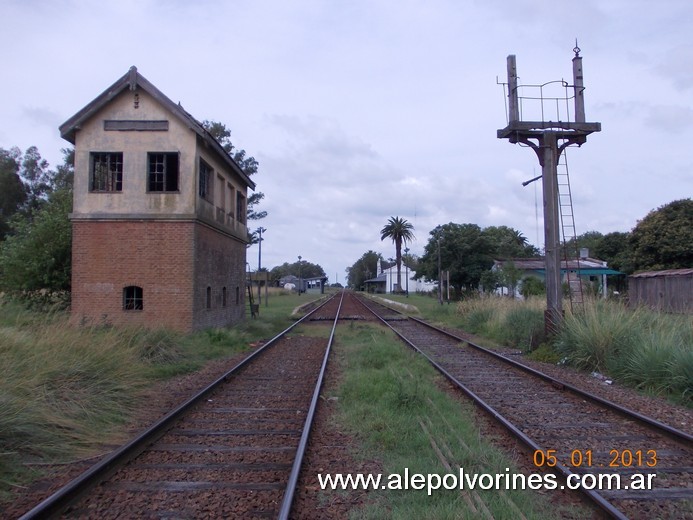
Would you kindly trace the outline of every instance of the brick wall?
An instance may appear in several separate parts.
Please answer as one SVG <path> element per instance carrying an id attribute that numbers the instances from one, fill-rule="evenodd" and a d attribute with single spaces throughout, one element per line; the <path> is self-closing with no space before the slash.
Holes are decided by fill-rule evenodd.
<path id="1" fill-rule="evenodd" d="M 246 255 L 246 245 L 202 224 L 197 224 L 195 228 L 195 275 L 194 320 L 196 328 L 221 327 L 235 324 L 245 319 L 246 291 L 245 279 Z M 226 288 L 226 305 L 223 298 L 224 287 Z M 208 307 L 207 288 L 209 288 L 210 298 Z"/>
<path id="2" fill-rule="evenodd" d="M 165 326 L 184 331 L 193 330 L 193 270 L 194 222 L 150 221 L 74 221 L 73 226 L 72 303 L 72 321 L 81 324 L 141 324 L 150 327 Z M 143 290 L 143 310 L 123 310 L 123 288 L 127 286 L 140 286 Z"/>
<path id="3" fill-rule="evenodd" d="M 78 324 L 129 324 L 153 327 L 163 326 L 186 332 L 211 327 L 221 327 L 237 324 L 245 318 L 245 272 L 246 248 L 244 244 L 198 222 L 152 221 L 77 221 L 73 222 L 72 321 Z M 143 294 L 143 310 L 123 310 L 123 289 L 128 286 L 141 286 Z M 210 296 L 208 305 L 207 290 L 208 286 Z"/>

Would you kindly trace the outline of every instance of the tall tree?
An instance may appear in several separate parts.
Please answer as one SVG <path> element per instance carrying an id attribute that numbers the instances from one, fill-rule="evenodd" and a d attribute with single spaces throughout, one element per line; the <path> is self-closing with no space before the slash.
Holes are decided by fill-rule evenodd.
<path id="1" fill-rule="evenodd" d="M 401 282 L 402 245 L 414 239 L 413 229 L 413 225 L 406 220 L 398 216 L 396 217 L 390 217 L 387 224 L 381 230 L 381 241 L 390 238 L 395 245 L 396 255 L 395 259 L 397 268 L 397 288 L 396 292 L 403 292 Z"/>
<path id="2" fill-rule="evenodd" d="M 68 216 L 72 209 L 72 184 L 74 157 L 73 150 L 64 149 L 64 162 L 55 172 L 47 169 L 47 163 L 41 159 L 37 149 L 32 146 L 18 165 L 19 170 L 25 172 L 28 180 L 25 185 L 31 188 L 29 192 L 33 202 L 27 202 L 23 210 L 10 219 L 11 232 L 0 245 L 0 290 L 15 291 L 32 291 L 40 289 L 61 290 L 69 290 L 71 275 L 71 226 Z"/>
<path id="3" fill-rule="evenodd" d="M 493 255 L 503 259 L 515 258 L 526 258 L 538 256 L 539 252 L 536 247 L 528 243 L 527 239 L 520 231 L 507 226 L 490 226 L 483 229 L 483 233 L 492 245 L 494 250 Z"/>
<path id="4" fill-rule="evenodd" d="M 630 274 L 633 272 L 633 255 L 631 251 L 630 236 L 630 232 L 613 232 L 604 235 L 594 249 L 594 254 L 596 258 L 606 261 L 608 266 L 614 269 Z"/>
<path id="5" fill-rule="evenodd" d="M 33 219 L 19 218 L 13 219 L 13 231 L 0 246 L 0 288 L 9 291 L 33 291 L 42 289 L 57 290 L 66 290 L 70 289 L 71 269 L 71 226 L 68 216 L 72 208 L 72 191 L 67 189 L 60 189 L 50 193 L 47 201 L 34 211 Z"/>
<path id="6" fill-rule="evenodd" d="M 314 264 L 305 260 L 302 260 L 291 263 L 285 262 L 281 265 L 275 267 L 270 270 L 270 279 L 276 282 L 283 277 L 293 275 L 298 277 L 300 272 L 301 278 L 310 278 L 326 276 L 323 268 L 318 264 Z"/>
<path id="7" fill-rule="evenodd" d="M 567 242 L 561 244 L 561 258 L 565 255 L 569 258 L 574 258 L 579 255 L 582 249 L 587 249 L 590 255 L 596 255 L 596 251 L 603 237 L 603 233 L 596 231 L 588 231 L 571 239 Z"/>
<path id="8" fill-rule="evenodd" d="M 365 281 L 377 275 L 377 268 L 378 260 L 382 261 L 383 259 L 382 255 L 371 250 L 370 250 L 365 253 L 351 266 L 346 269 L 347 279 L 347 285 L 352 288 L 358 290 L 363 286 Z"/>
<path id="9" fill-rule="evenodd" d="M 53 189 L 53 179 L 56 173 L 49 170 L 48 162 L 42 158 L 36 146 L 31 146 L 26 151 L 21 161 L 20 175 L 24 183 L 27 195 L 24 209 L 29 218 L 46 200 L 48 195 Z"/>
<path id="10" fill-rule="evenodd" d="M 239 166 L 244 173 L 250 177 L 258 172 L 259 162 L 252 156 L 248 156 L 245 150 L 236 148 L 231 141 L 231 130 L 226 127 L 223 123 L 209 120 L 202 121 L 203 127 L 215 138 L 226 152 Z M 264 198 L 264 193 L 260 192 L 255 192 L 247 198 L 247 220 L 259 220 L 267 217 L 267 211 L 258 211 L 257 206 Z M 249 230 L 250 243 L 257 243 L 258 238 L 256 232 Z"/>
<path id="11" fill-rule="evenodd" d="M 632 248 L 634 267 L 635 271 L 686 268 L 693 266 L 693 200 L 688 198 L 671 202 L 652 211 L 636 225 L 631 234 L 630 243 Z"/>
<path id="12" fill-rule="evenodd" d="M 54 190 L 65 189 L 72 190 L 74 179 L 74 166 L 75 152 L 74 148 L 65 148 L 60 150 L 63 154 L 63 163 L 57 166 L 55 173 L 52 180 L 52 186 Z"/>
<path id="13" fill-rule="evenodd" d="M 430 233 L 430 237 L 420 261 L 421 271 L 417 273 L 417 277 L 423 277 L 429 280 L 438 280 L 438 256 L 440 251 L 440 263 L 442 270 L 450 270 L 450 283 L 459 293 L 464 289 L 468 291 L 478 287 L 483 274 L 490 269 L 493 264 L 493 245 L 477 224 L 463 224 L 449 223 L 435 227 Z"/>
<path id="14" fill-rule="evenodd" d="M 0 242 L 10 230 L 9 220 L 25 203 L 27 196 L 25 188 L 19 175 L 20 165 L 18 161 L 21 154 L 18 148 L 7 150 L 0 148 Z"/>

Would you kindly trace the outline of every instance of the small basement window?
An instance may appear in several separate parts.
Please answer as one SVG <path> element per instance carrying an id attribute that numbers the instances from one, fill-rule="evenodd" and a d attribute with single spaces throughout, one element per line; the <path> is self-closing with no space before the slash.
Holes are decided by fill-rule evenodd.
<path id="1" fill-rule="evenodd" d="M 90 191 L 99 192 L 118 192 L 122 191 L 123 162 L 123 152 L 92 152 L 90 155 Z"/>
<path id="2" fill-rule="evenodd" d="M 138 286 L 128 286 L 123 289 L 123 309 L 127 311 L 128 310 L 143 310 L 143 289 Z"/>
<path id="3" fill-rule="evenodd" d="M 175 152 L 173 153 L 148 153 L 148 191 L 153 192 L 174 192 L 179 190 L 179 154 Z"/>

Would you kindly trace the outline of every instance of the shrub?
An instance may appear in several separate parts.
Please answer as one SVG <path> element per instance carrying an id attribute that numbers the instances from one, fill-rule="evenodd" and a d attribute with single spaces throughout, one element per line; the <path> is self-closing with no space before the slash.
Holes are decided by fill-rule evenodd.
<path id="1" fill-rule="evenodd" d="M 499 343 L 509 346 L 530 350 L 536 347 L 545 340 L 543 310 L 545 305 L 541 299 L 531 298 L 525 301 L 491 295 L 485 295 L 480 297 L 465 300 L 457 305 L 457 312 L 462 318 L 462 327 L 473 333 L 483 335 Z"/>
<path id="2" fill-rule="evenodd" d="M 520 292 L 524 298 L 528 299 L 533 296 L 540 296 L 544 294 L 546 290 L 544 282 L 538 278 L 533 276 L 528 276 L 522 279 Z"/>
<path id="3" fill-rule="evenodd" d="M 543 312 L 525 305 L 518 304 L 512 307 L 508 311 L 503 323 L 504 337 L 504 343 L 510 346 L 531 350 L 539 346 L 546 338 Z"/>

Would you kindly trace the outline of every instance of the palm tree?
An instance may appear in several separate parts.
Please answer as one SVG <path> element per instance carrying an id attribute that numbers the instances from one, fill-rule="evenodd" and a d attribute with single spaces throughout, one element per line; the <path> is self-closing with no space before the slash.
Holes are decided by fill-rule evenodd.
<path id="1" fill-rule="evenodd" d="M 405 219 L 398 217 L 390 217 L 387 224 L 381 229 L 381 241 L 387 238 L 391 238 L 395 245 L 396 251 L 397 279 L 397 291 L 401 293 L 401 267 L 402 257 L 401 255 L 402 245 L 414 239 L 413 229 L 413 225 Z"/>

